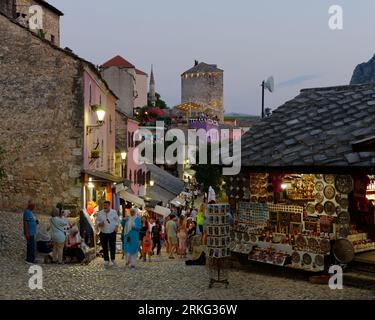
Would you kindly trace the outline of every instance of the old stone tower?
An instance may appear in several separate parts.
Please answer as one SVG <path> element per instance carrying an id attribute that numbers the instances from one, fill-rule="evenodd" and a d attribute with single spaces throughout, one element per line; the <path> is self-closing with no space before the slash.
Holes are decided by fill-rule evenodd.
<path id="1" fill-rule="evenodd" d="M 184 72 L 181 76 L 182 94 L 181 99 L 181 103 L 184 104 L 194 103 L 194 105 L 201 105 L 201 111 L 206 113 L 212 116 L 216 116 L 221 123 L 224 119 L 223 88 L 223 70 L 217 68 L 217 65 L 211 64 L 207 64 L 203 62 L 199 63 L 196 60 L 194 67 Z"/>

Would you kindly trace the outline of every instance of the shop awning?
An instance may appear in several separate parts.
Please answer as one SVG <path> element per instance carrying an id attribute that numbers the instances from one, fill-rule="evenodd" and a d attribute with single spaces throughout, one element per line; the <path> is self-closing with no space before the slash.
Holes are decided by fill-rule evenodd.
<path id="1" fill-rule="evenodd" d="M 98 171 L 86 170 L 82 172 L 90 176 L 95 177 L 95 178 L 103 181 L 107 181 L 119 183 L 124 182 L 125 184 L 125 180 L 123 177 L 115 176 L 111 174 L 104 172 Z"/>
<path id="2" fill-rule="evenodd" d="M 173 199 L 170 203 L 173 205 L 178 207 L 186 205 L 185 204 L 185 200 L 182 199 L 178 197 L 174 198 L 176 199 Z"/>
<path id="3" fill-rule="evenodd" d="M 170 209 L 165 207 L 159 206 L 158 205 L 152 210 L 156 213 L 165 217 L 169 215 L 170 215 L 171 211 Z"/>
<path id="4" fill-rule="evenodd" d="M 119 194 L 120 197 L 122 198 L 126 201 L 131 202 L 140 207 L 146 208 L 145 207 L 145 203 L 143 199 L 137 196 L 126 191 L 121 191 Z"/>

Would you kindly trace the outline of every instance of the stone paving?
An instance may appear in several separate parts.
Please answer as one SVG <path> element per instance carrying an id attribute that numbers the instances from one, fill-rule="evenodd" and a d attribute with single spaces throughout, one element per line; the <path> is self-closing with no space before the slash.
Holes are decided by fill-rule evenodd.
<path id="1" fill-rule="evenodd" d="M 183 259 L 168 260 L 164 252 L 161 258 L 148 262 L 138 261 L 137 269 L 131 269 L 124 266 L 124 261 L 118 255 L 118 267 L 104 268 L 102 258 L 97 258 L 88 265 L 41 265 L 43 269 L 43 290 L 31 290 L 28 286 L 29 276 L 28 272 L 29 266 L 23 262 L 24 254 L 24 242 L 22 238 L 21 220 L 21 214 L 0 213 L 0 234 L 6 234 L 9 242 L 0 252 L 0 299 L 121 299 L 198 299 L 202 300 L 209 299 L 332 299 L 336 300 L 345 299 L 375 299 L 375 288 L 369 285 L 364 288 L 345 286 L 344 280 L 344 290 L 330 290 L 327 285 L 314 285 L 308 282 L 304 276 L 296 275 L 290 272 L 270 272 L 253 269 L 246 270 L 232 269 L 228 270 L 230 284 L 227 289 L 219 284 L 215 284 L 213 289 L 208 288 L 209 271 L 205 266 L 186 266 Z"/>

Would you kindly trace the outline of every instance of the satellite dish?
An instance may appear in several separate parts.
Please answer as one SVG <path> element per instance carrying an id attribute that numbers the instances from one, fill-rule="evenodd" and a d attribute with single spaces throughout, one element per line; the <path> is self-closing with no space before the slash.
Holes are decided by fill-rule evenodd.
<path id="1" fill-rule="evenodd" d="M 264 84 L 265 88 L 266 88 L 272 93 L 274 90 L 274 79 L 272 75 L 271 77 L 270 77 L 266 80 Z"/>

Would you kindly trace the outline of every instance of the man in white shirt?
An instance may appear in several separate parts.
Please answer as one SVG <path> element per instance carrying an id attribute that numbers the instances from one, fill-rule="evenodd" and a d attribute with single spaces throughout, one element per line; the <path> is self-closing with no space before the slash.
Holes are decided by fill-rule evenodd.
<path id="1" fill-rule="evenodd" d="M 116 235 L 118 227 L 119 222 L 119 218 L 117 212 L 110 208 L 110 202 L 106 200 L 103 204 L 103 209 L 98 213 L 96 221 L 97 225 L 100 229 L 100 236 L 99 234 L 101 244 L 103 249 L 104 263 L 105 267 L 109 265 L 109 254 L 108 249 L 110 250 L 111 262 L 113 266 L 116 266 L 115 258 L 116 248 Z"/>

